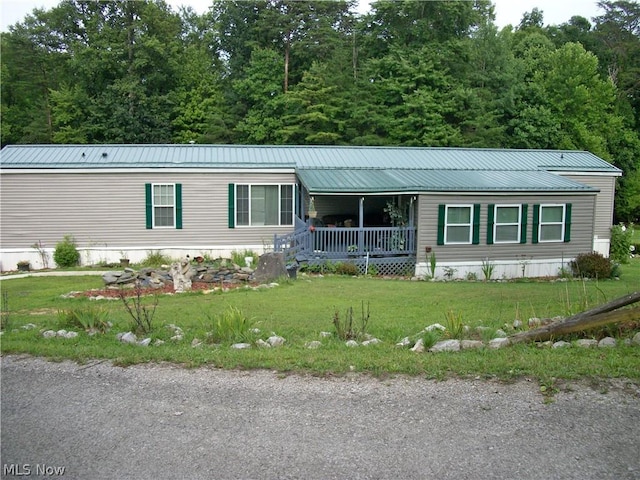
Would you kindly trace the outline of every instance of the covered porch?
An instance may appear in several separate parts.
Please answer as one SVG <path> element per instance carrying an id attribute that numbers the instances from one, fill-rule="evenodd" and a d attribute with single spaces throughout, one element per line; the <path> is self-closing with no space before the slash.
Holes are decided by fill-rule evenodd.
<path id="1" fill-rule="evenodd" d="M 284 253 L 286 262 L 314 265 L 329 261 L 334 262 L 348 261 L 357 265 L 362 273 L 368 272 L 374 265 L 376 273 L 395 274 L 405 273 L 415 267 L 416 250 L 415 205 L 415 197 L 410 195 L 313 195 L 303 192 L 300 211 L 304 212 L 304 218 L 296 217 L 294 232 L 284 235 L 274 235 L 274 249 Z"/>

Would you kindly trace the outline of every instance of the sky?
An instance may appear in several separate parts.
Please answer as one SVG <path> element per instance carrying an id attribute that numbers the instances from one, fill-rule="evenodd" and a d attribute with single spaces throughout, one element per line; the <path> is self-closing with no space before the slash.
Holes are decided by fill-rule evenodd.
<path id="1" fill-rule="evenodd" d="M 567 21 L 574 15 L 580 15 L 590 19 L 603 13 L 597 6 L 597 0 L 493 0 L 496 12 L 496 23 L 500 28 L 510 24 L 514 26 L 518 25 L 524 12 L 529 12 L 536 7 L 543 11 L 545 25 L 550 24 L 558 25 Z M 25 16 L 35 8 L 51 9 L 58 4 L 60 0 L 0 0 L 0 31 L 8 32 L 8 26 L 24 20 Z M 181 5 L 190 6 L 198 13 L 204 13 L 212 3 L 212 0 L 166 0 L 176 12 Z M 363 5 L 361 10 L 366 11 L 368 0 L 360 0 Z"/>

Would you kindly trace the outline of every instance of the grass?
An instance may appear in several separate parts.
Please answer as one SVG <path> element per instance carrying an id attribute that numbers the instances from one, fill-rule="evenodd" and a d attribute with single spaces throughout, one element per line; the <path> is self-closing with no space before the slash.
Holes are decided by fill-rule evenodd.
<path id="1" fill-rule="evenodd" d="M 283 372 L 297 371 L 319 375 L 340 374 L 351 371 L 366 372 L 374 375 L 407 374 L 441 379 L 451 376 L 497 377 L 503 379 L 524 377 L 569 379 L 618 377 L 640 381 L 640 347 L 621 346 L 611 349 L 544 349 L 531 345 L 519 345 L 500 350 L 479 349 L 452 353 L 418 354 L 394 345 L 405 336 L 414 337 L 428 325 L 445 322 L 446 318 L 460 319 L 473 330 L 481 325 L 495 330 L 518 319 L 526 324 L 529 317 L 551 317 L 575 313 L 640 289 L 640 258 L 623 267 L 621 280 L 552 282 L 522 279 L 512 282 L 417 282 L 359 277 L 327 276 L 301 276 L 297 281 L 283 281 L 279 287 L 255 291 L 243 289 L 222 294 L 189 293 L 160 297 L 154 321 L 157 326 L 149 335 L 152 339 L 165 341 L 164 345 L 144 347 L 117 342 L 116 333 L 130 330 L 128 316 L 121 301 L 97 301 L 114 327 L 108 333 L 90 336 L 83 332 L 75 339 L 43 338 L 41 331 L 57 328 L 59 311 L 82 310 L 96 303 L 84 298 L 61 298 L 67 292 L 102 287 L 101 277 L 36 277 L 1 281 L 0 286 L 7 299 L 12 327 L 1 336 L 3 354 L 26 354 L 85 362 L 94 359 L 108 359 L 119 365 L 167 361 L 192 367 L 207 365 L 223 368 L 246 369 L 263 368 Z M 223 319 L 230 313 L 251 320 L 251 327 L 260 328 L 259 338 L 266 339 L 274 332 L 287 340 L 285 346 L 267 349 L 232 350 L 225 342 L 218 346 L 204 341 L 211 335 L 212 319 Z M 352 308 L 358 316 L 363 302 L 367 303 L 370 314 L 366 332 L 382 340 L 381 344 L 348 349 L 337 337 L 321 339 L 320 332 L 334 331 L 333 314 Z M 184 332 L 184 339 L 177 344 L 169 339 L 175 334 L 168 324 L 178 325 Z M 322 347 L 312 350 L 304 347 L 306 342 L 320 339 Z M 194 338 L 204 342 L 200 348 L 190 347 Z M 30 331 L 20 328 L 30 322 L 38 326 Z M 154 297 L 145 297 L 151 303 Z"/>

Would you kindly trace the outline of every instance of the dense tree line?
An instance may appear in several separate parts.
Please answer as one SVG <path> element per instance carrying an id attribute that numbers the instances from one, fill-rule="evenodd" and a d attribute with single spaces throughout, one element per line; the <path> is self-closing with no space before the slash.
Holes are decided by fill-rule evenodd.
<path id="1" fill-rule="evenodd" d="M 526 12 L 518 26 L 499 29 L 494 25 L 494 7 L 490 0 L 430 2 L 407 0 L 374 2 L 370 14 L 357 15 L 354 1 L 213 0 L 209 11 L 201 16 L 186 8 L 176 13 L 161 0 L 128 1 L 63 0 L 52 10 L 36 10 L 2 36 L 1 144 L 23 143 L 189 143 L 385 145 L 561 149 L 588 150 L 620 167 L 625 172 L 618 189 L 616 217 L 625 222 L 640 217 L 640 3 L 633 1 L 603 1 L 598 4 L 603 14 L 591 20 L 576 15 L 560 25 L 544 26 L 543 11 Z"/>

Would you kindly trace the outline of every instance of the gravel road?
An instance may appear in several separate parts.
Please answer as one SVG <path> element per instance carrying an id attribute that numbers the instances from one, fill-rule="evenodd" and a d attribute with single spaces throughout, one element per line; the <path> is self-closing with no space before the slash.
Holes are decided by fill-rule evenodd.
<path id="1" fill-rule="evenodd" d="M 24 356 L 4 356 L 1 361 L 1 449 L 4 478 L 123 479 L 500 479 L 640 479 L 640 389 L 615 380 L 595 388 L 575 383 L 556 394 L 554 403 L 545 404 L 537 383 L 524 380 L 511 384 L 480 380 L 449 380 L 441 382 L 407 377 L 380 380 L 354 374 L 332 379 L 295 375 L 286 376 L 267 371 L 227 371 L 205 368 L 190 370 L 168 365 L 113 367 L 107 361 L 80 365 L 70 362 L 55 363 Z"/>

